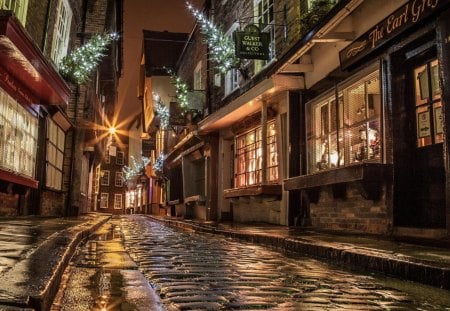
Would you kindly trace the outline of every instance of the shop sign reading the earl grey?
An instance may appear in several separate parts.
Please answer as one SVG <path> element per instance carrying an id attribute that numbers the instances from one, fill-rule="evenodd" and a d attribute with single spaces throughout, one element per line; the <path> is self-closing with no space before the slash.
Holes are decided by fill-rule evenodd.
<path id="1" fill-rule="evenodd" d="M 450 2 L 447 0 L 414 0 L 408 2 L 387 17 L 353 42 L 339 53 L 341 66 L 342 69 L 346 69 L 357 61 L 382 45 L 397 35 L 425 18 Z"/>
<path id="2" fill-rule="evenodd" d="M 269 50 L 270 34 L 266 32 L 261 32 L 256 25 L 250 24 L 245 27 L 243 32 L 235 32 L 235 49 L 237 58 L 269 60 Z"/>

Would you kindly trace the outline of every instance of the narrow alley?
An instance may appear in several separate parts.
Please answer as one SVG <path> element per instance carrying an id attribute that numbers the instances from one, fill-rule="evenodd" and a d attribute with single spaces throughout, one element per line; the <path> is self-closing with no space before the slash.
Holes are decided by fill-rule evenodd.
<path id="1" fill-rule="evenodd" d="M 267 248 L 218 236 L 198 233 L 171 228 L 142 215 L 115 217 L 99 229 L 93 237 L 78 250 L 63 279 L 62 285 L 51 310 L 258 310 L 444 310 L 450 308 L 450 300 L 443 290 L 413 283 L 378 276 L 345 271 L 330 264 L 306 257 L 288 256 Z"/>

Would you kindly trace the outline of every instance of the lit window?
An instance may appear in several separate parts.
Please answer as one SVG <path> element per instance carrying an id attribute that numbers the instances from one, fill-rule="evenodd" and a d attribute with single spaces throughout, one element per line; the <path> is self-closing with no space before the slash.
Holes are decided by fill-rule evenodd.
<path id="1" fill-rule="evenodd" d="M 107 193 L 101 193 L 100 202 L 100 208 L 105 209 L 109 208 L 108 207 L 109 194 Z"/>
<path id="2" fill-rule="evenodd" d="M 57 8 L 57 15 L 55 24 L 54 28 L 53 41 L 51 53 L 51 57 L 55 64 L 58 66 L 63 57 L 66 56 L 68 47 L 69 38 L 71 21 L 72 17 L 72 13 L 71 9 L 67 0 L 59 0 Z"/>
<path id="3" fill-rule="evenodd" d="M 381 158 L 381 101 L 379 71 L 374 72 L 348 87 L 338 90 L 338 98 L 336 98 L 334 89 L 331 96 L 320 101 L 307 104 L 307 138 L 308 160 L 308 172 L 312 173 L 326 169 L 334 168 L 364 161 L 372 161 L 379 162 Z"/>
<path id="4" fill-rule="evenodd" d="M 241 76 L 238 70 L 236 69 L 231 69 L 226 73 L 225 78 L 225 95 L 229 94 L 238 88 L 241 80 Z M 226 35 L 230 37 L 233 37 L 233 35 L 238 29 L 239 24 L 238 23 L 234 23 L 232 27 L 227 31 Z"/>
<path id="5" fill-rule="evenodd" d="M 274 15 L 274 0 L 254 0 L 255 18 L 255 23 L 259 28 L 261 32 L 267 32 L 270 34 L 269 49 L 269 61 L 263 60 L 255 60 L 254 64 L 255 68 L 255 73 L 257 73 L 263 69 L 275 56 L 275 38 Z"/>
<path id="6" fill-rule="evenodd" d="M 122 194 L 115 194 L 114 197 L 114 209 L 122 209 Z"/>
<path id="7" fill-rule="evenodd" d="M 63 161 L 64 154 L 65 134 L 63 130 L 57 126 L 55 122 L 50 119 L 47 119 L 47 138 L 46 171 L 46 186 L 53 189 L 60 190 L 62 189 Z"/>
<path id="8" fill-rule="evenodd" d="M 235 186 L 236 188 L 259 184 L 262 182 L 262 147 L 261 143 L 262 134 L 261 127 L 258 127 L 242 135 L 236 137 L 235 146 L 236 144 L 235 179 Z M 278 182 L 278 162 L 276 136 L 276 131 L 275 122 L 270 122 L 267 127 L 267 165 L 266 169 L 268 182 Z"/>
<path id="9" fill-rule="evenodd" d="M 202 90 L 202 63 L 200 60 L 197 65 L 194 71 L 194 90 Z"/>
<path id="10" fill-rule="evenodd" d="M 9 10 L 11 10 L 23 25 L 25 26 L 27 14 L 28 4 L 28 0 L 0 0 L 0 9 Z"/>
<path id="11" fill-rule="evenodd" d="M 119 165 L 123 165 L 124 163 L 124 152 L 119 152 L 121 151 L 117 152 L 116 160 L 116 164 Z"/>
<path id="12" fill-rule="evenodd" d="M 123 185 L 123 172 L 116 172 L 115 175 L 115 186 L 118 187 L 122 187 Z"/>
<path id="13" fill-rule="evenodd" d="M 103 170 L 101 173 L 101 185 L 104 186 L 109 186 L 109 182 L 110 172 L 106 170 Z"/>
<path id="14" fill-rule="evenodd" d="M 38 129 L 38 120 L 32 115 L 22 106 L 0 87 L 0 167 L 29 177 L 34 178 L 35 174 L 35 169 Z"/>
<path id="15" fill-rule="evenodd" d="M 439 85 L 438 66 L 438 60 L 434 60 L 418 67 L 414 70 L 415 86 L 415 98 L 417 133 L 417 146 L 422 147 L 443 142 L 443 118 L 442 111 L 441 90 Z"/>

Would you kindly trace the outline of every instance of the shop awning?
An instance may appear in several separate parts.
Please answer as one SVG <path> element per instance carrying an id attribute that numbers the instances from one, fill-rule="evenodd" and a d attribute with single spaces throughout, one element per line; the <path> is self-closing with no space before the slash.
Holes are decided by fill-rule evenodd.
<path id="1" fill-rule="evenodd" d="M 8 80 L 14 80 L 14 85 L 20 84 L 20 88 L 27 90 L 31 95 L 29 104 L 50 105 L 67 105 L 70 93 L 70 89 L 54 67 L 45 57 L 40 50 L 26 32 L 18 20 L 8 11 L 0 11 L 0 66 L 4 72 L 3 80 L 8 84 Z"/>
<path id="2" fill-rule="evenodd" d="M 265 79 L 226 105 L 203 120 L 199 122 L 198 126 L 200 134 L 205 134 L 215 130 L 225 128 L 249 115 L 261 110 L 262 100 L 269 99 L 279 92 L 291 89 L 302 89 L 304 86 L 303 77 L 299 76 L 281 75 L 273 75 L 272 77 Z"/>

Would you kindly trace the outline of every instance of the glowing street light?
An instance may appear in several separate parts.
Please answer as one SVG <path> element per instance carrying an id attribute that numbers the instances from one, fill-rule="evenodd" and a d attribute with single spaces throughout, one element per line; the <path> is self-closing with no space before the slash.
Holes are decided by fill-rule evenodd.
<path id="1" fill-rule="evenodd" d="M 116 131 L 116 128 L 114 127 L 110 127 L 108 130 L 109 134 L 114 135 L 115 135 Z"/>

